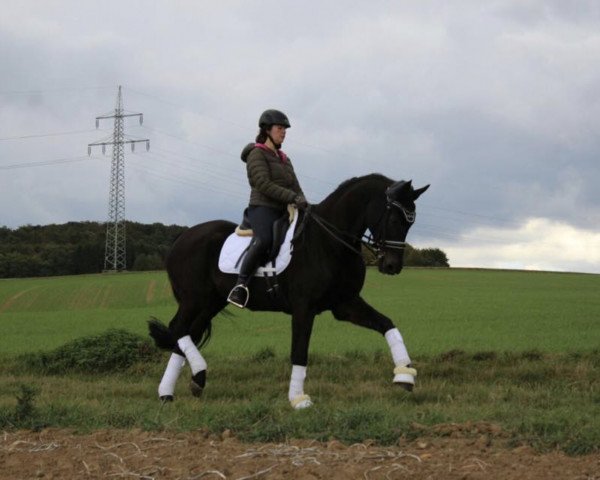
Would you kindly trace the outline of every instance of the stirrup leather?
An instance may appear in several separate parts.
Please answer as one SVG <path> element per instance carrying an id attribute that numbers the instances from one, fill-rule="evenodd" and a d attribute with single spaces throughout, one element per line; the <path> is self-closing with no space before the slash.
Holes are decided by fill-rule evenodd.
<path id="1" fill-rule="evenodd" d="M 240 308 L 245 308 L 250 296 L 249 291 L 246 285 L 242 284 L 237 284 L 239 285 L 234 286 L 230 292 L 227 299 L 228 302 Z M 245 294 L 245 299 L 242 304 L 241 302 L 236 299 L 232 298 L 237 289 L 242 289 Z"/>

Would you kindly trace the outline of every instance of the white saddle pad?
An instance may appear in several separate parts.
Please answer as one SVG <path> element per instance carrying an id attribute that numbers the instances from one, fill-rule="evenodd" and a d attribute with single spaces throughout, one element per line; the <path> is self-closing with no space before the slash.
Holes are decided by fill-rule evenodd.
<path id="1" fill-rule="evenodd" d="M 248 246 L 253 237 L 242 237 L 233 232 L 225 241 L 221 250 L 218 264 L 219 268 L 223 273 L 238 274 L 241 266 L 241 260 L 237 268 L 235 265 L 243 252 Z M 291 243 L 296 225 L 298 216 L 296 211 L 293 220 L 286 233 L 285 238 L 275 262 L 275 268 L 270 261 L 265 267 L 260 267 L 254 276 L 263 276 L 282 273 L 289 264 L 291 259 L 293 247 Z"/>

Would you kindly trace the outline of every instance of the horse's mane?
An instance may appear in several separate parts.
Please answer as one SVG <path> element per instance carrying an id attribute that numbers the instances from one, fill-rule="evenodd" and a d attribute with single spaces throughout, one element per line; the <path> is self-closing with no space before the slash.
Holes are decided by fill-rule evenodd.
<path id="1" fill-rule="evenodd" d="M 373 173 L 364 176 L 358 177 L 354 177 L 344 181 L 330 194 L 320 203 L 324 203 L 333 198 L 337 198 L 348 190 L 354 187 L 357 183 L 361 182 L 368 182 L 372 181 L 385 183 L 390 184 L 394 182 L 387 177 L 381 174 L 377 173 Z"/>

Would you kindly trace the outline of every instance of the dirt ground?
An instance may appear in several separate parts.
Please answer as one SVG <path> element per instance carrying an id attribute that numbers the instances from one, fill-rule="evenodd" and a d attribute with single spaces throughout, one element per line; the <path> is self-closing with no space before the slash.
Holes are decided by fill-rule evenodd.
<path id="1" fill-rule="evenodd" d="M 450 435 L 445 437 L 423 438 L 398 446 L 384 447 L 369 443 L 344 445 L 337 441 L 321 442 L 303 440 L 274 444 L 250 444 L 237 441 L 228 430 L 217 436 L 201 431 L 182 433 L 148 432 L 136 430 L 108 430 L 80 436 L 67 430 L 0 432 L 0 479 L 203 479 L 207 480 L 226 479 L 362 479 L 366 480 L 407 478 L 416 479 L 600 479 L 600 454 L 570 457 L 558 452 L 539 454 L 529 447 L 510 448 L 494 428 L 481 428 L 473 435 Z"/>

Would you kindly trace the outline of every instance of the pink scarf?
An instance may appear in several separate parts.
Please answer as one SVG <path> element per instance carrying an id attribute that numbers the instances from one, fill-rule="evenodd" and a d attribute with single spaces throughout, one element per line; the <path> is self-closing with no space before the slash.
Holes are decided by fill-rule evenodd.
<path id="1" fill-rule="evenodd" d="M 287 155 L 281 150 L 277 150 L 277 154 L 283 164 L 287 162 Z M 267 146 L 263 143 L 255 143 L 255 147 L 262 149 L 269 152 L 273 153 L 273 151 Z"/>

